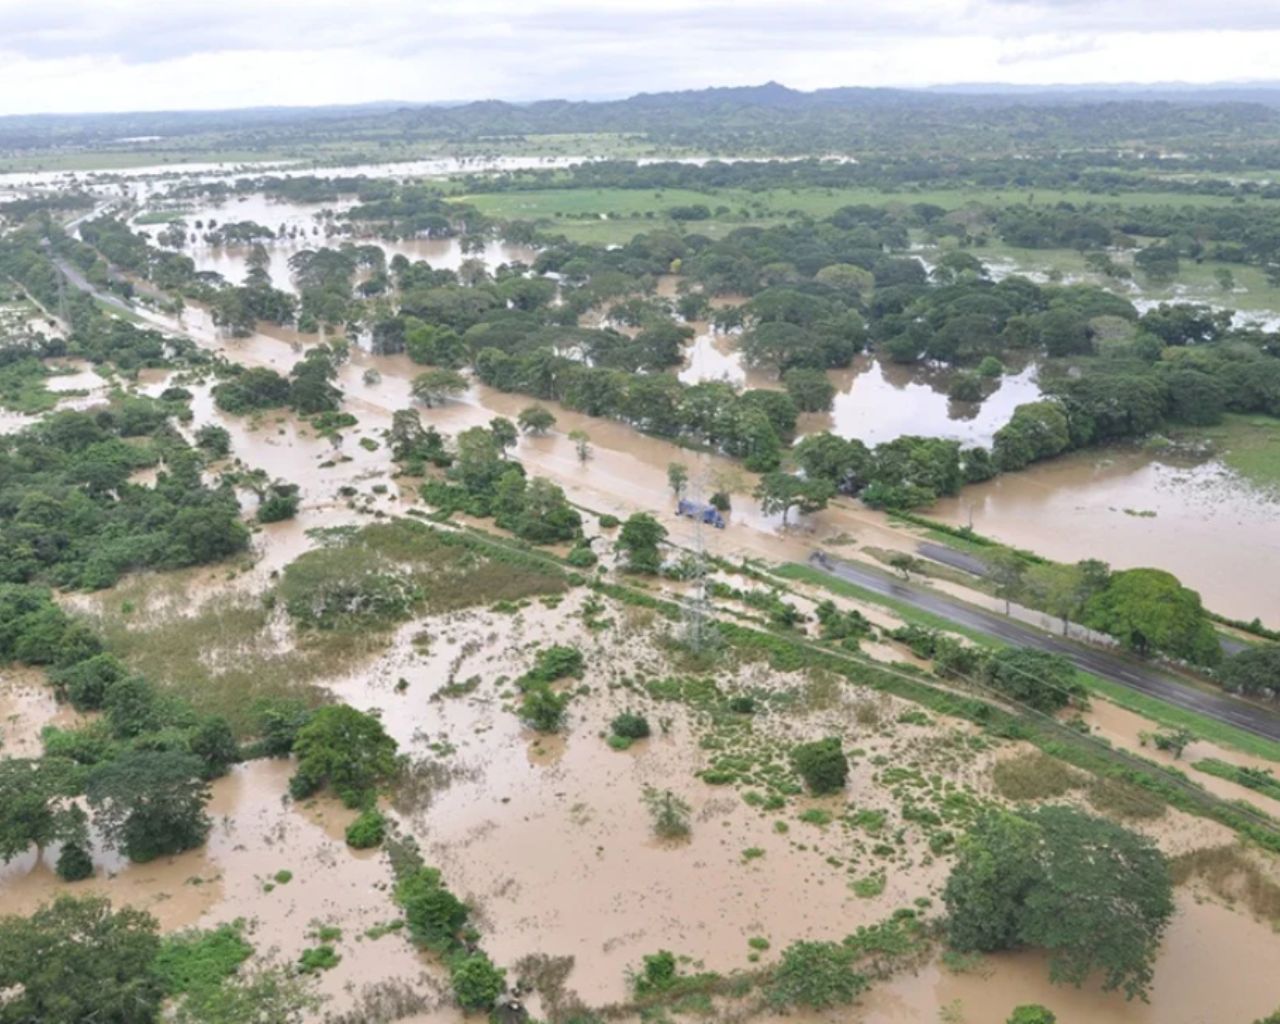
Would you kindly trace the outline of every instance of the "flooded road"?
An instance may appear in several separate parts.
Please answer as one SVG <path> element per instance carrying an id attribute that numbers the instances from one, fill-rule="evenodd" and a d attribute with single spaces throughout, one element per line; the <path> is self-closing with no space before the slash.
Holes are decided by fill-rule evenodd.
<path id="1" fill-rule="evenodd" d="M 951 524 L 971 523 L 977 532 L 1067 563 L 1096 557 L 1119 569 L 1152 566 L 1171 571 L 1187 586 L 1198 591 L 1208 608 L 1245 622 L 1258 616 L 1267 626 L 1280 627 L 1280 501 L 1248 485 L 1219 462 L 1179 459 L 1128 448 L 1115 448 L 1067 455 L 965 489 L 958 497 L 939 501 L 929 514 Z"/>

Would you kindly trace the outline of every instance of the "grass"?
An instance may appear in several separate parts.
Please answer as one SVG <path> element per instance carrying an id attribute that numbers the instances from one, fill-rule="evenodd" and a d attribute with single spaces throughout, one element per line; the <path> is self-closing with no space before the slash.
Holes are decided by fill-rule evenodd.
<path id="1" fill-rule="evenodd" d="M 1227 763 L 1215 758 L 1206 758 L 1195 761 L 1192 766 L 1195 770 L 1230 781 L 1276 800 L 1280 800 L 1280 780 L 1272 773 L 1257 769 L 1245 768 Z"/>
<path id="2" fill-rule="evenodd" d="M 236 921 L 208 931 L 197 930 L 178 932 L 164 937 L 160 950 L 154 962 L 153 969 L 166 993 L 171 996 L 204 992 L 216 987 L 233 974 L 253 952 L 253 947 L 242 937 L 244 922 Z"/>
<path id="3" fill-rule="evenodd" d="M 13 411 L 28 414 L 35 414 L 51 410 L 62 397 L 67 396 L 68 392 L 55 393 L 47 389 L 46 383 L 52 372 L 35 357 L 11 363 L 0 368 L 0 406 Z"/>
<path id="4" fill-rule="evenodd" d="M 1170 864 L 1171 874 L 1175 884 L 1183 884 L 1197 878 L 1202 879 L 1216 895 L 1230 902 L 1242 902 L 1257 916 L 1270 922 L 1274 928 L 1280 929 L 1280 887 L 1242 846 L 1228 845 L 1193 851 L 1171 858 Z"/>
<path id="5" fill-rule="evenodd" d="M 1234 414 L 1225 416 L 1222 425 L 1196 429 L 1194 436 L 1207 439 L 1226 465 L 1246 480 L 1259 487 L 1280 493 L 1280 419 L 1257 415 L 1243 415 Z"/>
<path id="6" fill-rule="evenodd" d="M 992 773 L 994 787 L 1003 798 L 1016 801 L 1051 799 L 1060 796 L 1082 784 L 1080 776 L 1061 761 L 1041 751 L 1034 751 L 997 762 Z"/>
<path id="7" fill-rule="evenodd" d="M 1087 795 L 1090 804 L 1096 809 L 1116 818 L 1132 820 L 1157 819 L 1166 813 L 1166 804 L 1146 789 L 1117 778 L 1097 778 L 1089 787 Z"/>
<path id="8" fill-rule="evenodd" d="M 259 595 L 228 593 L 203 600 L 189 614 L 192 573 L 139 575 L 122 583 L 103 606 L 96 622 L 111 651 L 162 689 L 185 696 L 199 712 L 225 715 L 239 735 L 250 735 L 255 723 L 255 704 L 262 699 L 299 699 L 314 706 L 326 699 L 318 681 L 338 675 L 386 649 L 392 635 L 363 621 L 339 623 L 339 628 L 301 630 L 292 644 L 278 639 L 279 614 Z M 541 593 L 561 593 L 568 585 L 549 563 L 511 548 L 484 542 L 472 535 L 447 533 L 410 520 L 398 520 L 344 533 L 334 538 L 338 543 L 357 544 L 367 556 L 403 567 L 419 591 L 413 610 L 438 613 Z"/>

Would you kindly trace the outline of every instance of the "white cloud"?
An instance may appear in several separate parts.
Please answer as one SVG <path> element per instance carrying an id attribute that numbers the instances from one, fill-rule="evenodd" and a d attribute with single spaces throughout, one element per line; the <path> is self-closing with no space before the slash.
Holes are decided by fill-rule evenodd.
<path id="1" fill-rule="evenodd" d="M 969 81 L 1060 82 L 1260 79 L 1274 76 L 1272 55 L 1280 41 L 1280 5 L 1273 0 L 1243 0 L 1220 6 L 1164 0 L 867 0 L 716 0 L 372 0 L 361 6 L 335 0 L 182 0 L 162 4 L 149 0 L 0 0 L 0 112 L 150 109 L 403 100 L 594 98 L 675 88 L 758 83 L 771 78 L 802 89 L 841 85 L 916 85 Z"/>

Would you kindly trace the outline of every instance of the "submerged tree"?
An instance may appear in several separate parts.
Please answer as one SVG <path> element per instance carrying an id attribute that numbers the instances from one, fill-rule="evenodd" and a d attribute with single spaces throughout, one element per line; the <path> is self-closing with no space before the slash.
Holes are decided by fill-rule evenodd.
<path id="1" fill-rule="evenodd" d="M 948 940 L 958 951 L 992 952 L 1030 946 L 1048 951 L 1051 980 L 1079 984 L 1100 971 L 1105 989 L 1122 989 L 1129 998 L 1144 995 L 1152 979 L 1154 958 L 1174 909 L 1169 871 L 1163 856 L 1150 840 L 1113 823 L 1067 807 L 1051 806 L 1020 814 L 1001 810 L 986 813 L 960 843 L 960 855 L 945 886 Z"/>

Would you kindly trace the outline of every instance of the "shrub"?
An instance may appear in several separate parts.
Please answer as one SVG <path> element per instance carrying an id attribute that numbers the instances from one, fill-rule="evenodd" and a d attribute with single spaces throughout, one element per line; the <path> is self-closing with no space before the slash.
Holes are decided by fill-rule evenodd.
<path id="1" fill-rule="evenodd" d="M 846 783 L 848 771 L 848 761 L 843 751 L 838 737 L 827 738 L 797 745 L 792 751 L 792 762 L 812 794 L 819 795 L 834 793 L 843 789 Z"/>
<path id="2" fill-rule="evenodd" d="M 647 787 L 644 797 L 652 815 L 655 834 L 666 839 L 675 839 L 687 837 L 690 832 L 689 816 L 690 808 L 688 804 L 673 794 L 671 790 L 660 791 Z"/>
<path id="3" fill-rule="evenodd" d="M 643 955 L 643 966 L 641 971 L 632 978 L 634 992 L 639 998 L 669 989 L 677 978 L 677 961 L 674 954 L 667 950 L 659 950 L 656 954 Z"/>
<path id="4" fill-rule="evenodd" d="M 386 820 L 383 814 L 374 807 L 363 811 L 347 829 L 345 835 L 346 843 L 354 849 L 369 849 L 380 845 L 385 837 L 386 829 Z"/>
<path id="5" fill-rule="evenodd" d="M 631 740 L 648 738 L 651 733 L 649 723 L 645 717 L 627 710 L 615 717 L 611 724 L 611 730 L 614 736 Z"/>
<path id="6" fill-rule="evenodd" d="M 520 718 L 537 731 L 545 733 L 557 732 L 563 724 L 566 709 L 570 699 L 569 694 L 556 694 L 546 683 L 539 683 L 527 688 L 519 709 Z"/>
<path id="7" fill-rule="evenodd" d="M 598 558 L 594 552 L 588 545 L 580 544 L 571 549 L 566 557 L 566 562 L 576 568 L 590 568 L 598 563 Z"/>
<path id="8" fill-rule="evenodd" d="M 190 994 L 215 988 L 226 978 L 232 975 L 253 952 L 253 947 L 242 937 L 243 922 L 237 921 L 206 931 L 194 930 L 172 934 L 165 937 L 152 968 L 168 995 Z"/>
<path id="9" fill-rule="evenodd" d="M 410 933 L 416 942 L 438 952 L 446 952 L 457 946 L 459 934 L 467 923 L 469 912 L 468 907 L 441 883 L 440 871 L 426 866 L 417 868 L 400 879 L 395 890 L 395 900 L 403 908 Z"/>
<path id="10" fill-rule="evenodd" d="M 94 873 L 94 866 L 90 854 L 83 844 L 75 843 L 65 843 L 61 849 L 56 866 L 56 871 L 59 877 L 65 881 L 70 882 L 78 881 L 91 877 Z"/>
<path id="11" fill-rule="evenodd" d="M 332 946 L 326 945 L 305 949 L 299 959 L 298 969 L 301 973 L 309 974 L 333 968 L 341 961 L 341 957 L 336 953 Z"/>
<path id="12" fill-rule="evenodd" d="M 1005 1024 L 1055 1024 L 1057 1019 L 1055 1014 L 1040 1004 L 1027 1004 L 1016 1007 Z"/>
<path id="13" fill-rule="evenodd" d="M 457 957 L 450 962 L 451 983 L 456 1000 L 464 1011 L 486 1011 L 491 1009 L 505 988 L 505 971 L 496 967 L 484 952 L 477 952 L 470 955 Z"/>
<path id="14" fill-rule="evenodd" d="M 854 968 L 855 952 L 846 946 L 833 942 L 799 941 L 787 947 L 775 972 L 765 991 L 766 1000 L 774 1010 L 783 1011 L 796 1007 L 819 1010 L 850 1003 L 869 986 L 869 979 Z"/>

